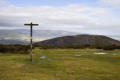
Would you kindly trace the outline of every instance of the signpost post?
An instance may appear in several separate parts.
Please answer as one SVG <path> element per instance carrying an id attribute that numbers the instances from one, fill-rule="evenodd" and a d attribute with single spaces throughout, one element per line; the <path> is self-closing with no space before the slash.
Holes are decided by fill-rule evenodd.
<path id="1" fill-rule="evenodd" d="M 32 31 L 33 27 L 34 26 L 38 26 L 40 24 L 33 24 L 32 22 L 29 24 L 23 24 L 26 26 L 30 26 L 30 61 L 33 61 L 32 56 L 33 55 L 32 52 L 32 39 L 33 29 Z"/>

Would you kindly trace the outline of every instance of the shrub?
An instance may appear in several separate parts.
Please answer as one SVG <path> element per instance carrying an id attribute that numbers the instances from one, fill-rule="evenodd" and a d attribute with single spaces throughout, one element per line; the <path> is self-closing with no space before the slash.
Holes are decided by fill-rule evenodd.
<path id="1" fill-rule="evenodd" d="M 23 53 L 21 54 L 29 53 L 30 46 L 26 45 L 0 45 L 0 52 L 3 53 Z"/>

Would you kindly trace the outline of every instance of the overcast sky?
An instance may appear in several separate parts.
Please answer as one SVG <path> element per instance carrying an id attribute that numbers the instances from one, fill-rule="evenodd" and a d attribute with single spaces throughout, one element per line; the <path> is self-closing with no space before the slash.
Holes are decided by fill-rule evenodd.
<path id="1" fill-rule="evenodd" d="M 34 29 L 42 29 L 59 30 L 63 30 L 76 32 L 83 33 L 93 34 L 110 35 L 120 35 L 120 0 L 0 0 L 0 29 L 14 29 L 19 28 L 17 29 L 23 28 L 27 28 L 25 27 L 24 27 L 24 23 L 30 23 L 31 21 L 34 23 L 38 23 L 39 25 L 39 27 L 34 27 Z"/>

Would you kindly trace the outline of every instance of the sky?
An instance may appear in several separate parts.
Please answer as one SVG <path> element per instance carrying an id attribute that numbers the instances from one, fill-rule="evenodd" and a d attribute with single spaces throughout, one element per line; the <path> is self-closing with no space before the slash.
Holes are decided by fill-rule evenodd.
<path id="1" fill-rule="evenodd" d="M 84 34 L 98 34 L 102 35 L 119 36 L 120 34 L 120 0 L 0 0 L 0 29 L 24 29 L 28 28 L 24 26 L 25 23 L 29 23 L 31 22 L 39 24 L 39 27 L 34 27 L 34 29 L 49 30 L 63 30 L 67 31 L 76 32 Z"/>

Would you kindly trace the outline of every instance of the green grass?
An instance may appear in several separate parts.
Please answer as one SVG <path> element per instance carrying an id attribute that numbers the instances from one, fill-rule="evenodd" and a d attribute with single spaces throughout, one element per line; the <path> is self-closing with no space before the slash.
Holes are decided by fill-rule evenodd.
<path id="1" fill-rule="evenodd" d="M 29 54 L 24 55 L 22 54 L 0 54 L 0 79 L 5 80 L 120 80 L 120 74 L 119 76 L 120 70 L 120 50 L 108 51 L 99 50 L 95 49 L 47 49 L 45 50 L 36 48 L 36 49 L 33 50 L 34 55 L 33 56 L 33 62 L 30 62 L 29 59 Z M 94 53 L 99 53 L 97 52 L 101 52 L 108 53 L 105 55 L 98 55 Z M 41 58 L 39 58 L 43 56 L 47 57 L 43 59 Z"/>

